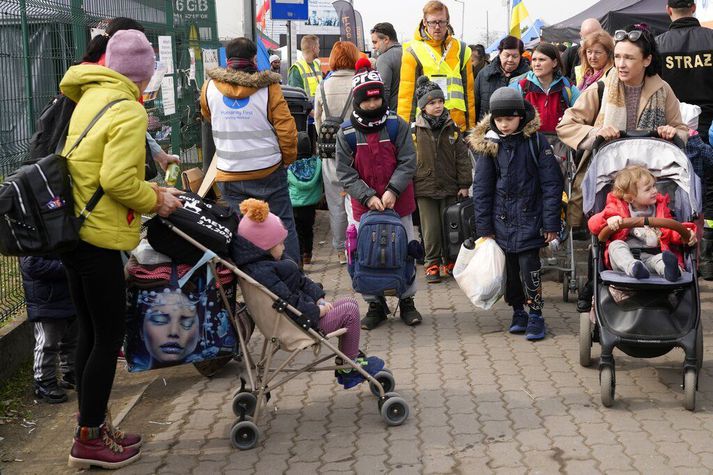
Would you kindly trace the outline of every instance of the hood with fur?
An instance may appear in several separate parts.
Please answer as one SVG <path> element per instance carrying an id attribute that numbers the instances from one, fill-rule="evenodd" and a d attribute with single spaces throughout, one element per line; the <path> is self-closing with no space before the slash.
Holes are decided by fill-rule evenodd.
<path id="1" fill-rule="evenodd" d="M 281 75 L 268 71 L 263 71 L 252 73 L 230 69 L 220 68 L 214 68 L 207 72 L 208 76 L 215 81 L 216 86 L 223 95 L 233 98 L 244 98 L 250 96 L 258 90 L 269 86 L 273 84 L 279 84 L 281 80 Z"/>
<path id="2" fill-rule="evenodd" d="M 498 152 L 500 139 L 497 133 L 492 129 L 491 118 L 491 114 L 487 114 L 471 131 L 467 141 L 474 153 L 495 158 Z M 533 135 L 540 129 L 540 116 L 536 109 L 527 101 L 525 101 L 526 115 L 525 119 L 525 124 L 521 131 L 525 140 Z"/>

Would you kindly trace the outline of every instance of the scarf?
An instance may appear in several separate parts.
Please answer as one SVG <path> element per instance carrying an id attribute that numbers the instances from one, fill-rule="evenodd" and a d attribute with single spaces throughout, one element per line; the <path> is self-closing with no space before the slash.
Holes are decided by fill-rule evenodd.
<path id="1" fill-rule="evenodd" d="M 598 127 L 603 126 L 610 125 L 619 130 L 626 130 L 627 121 L 626 102 L 624 89 L 624 85 L 619 79 L 616 70 L 612 70 L 605 80 L 605 87 L 603 95 L 603 101 L 600 112 L 595 121 L 594 125 Z M 648 100 L 636 123 L 636 128 L 642 130 L 656 129 L 658 126 L 666 125 L 665 108 L 666 98 L 665 89 L 659 88 Z"/>
<path id="2" fill-rule="evenodd" d="M 439 116 L 433 116 L 426 113 L 422 111 L 422 116 L 428 124 L 432 130 L 437 130 L 441 129 L 450 117 L 448 109 L 444 109 L 442 114 Z"/>
<path id="3" fill-rule="evenodd" d="M 356 105 L 353 106 L 353 111 L 350 117 L 350 121 L 354 128 L 365 134 L 373 133 L 378 131 L 383 128 L 388 117 L 388 106 L 384 100 L 381 107 L 377 109 L 368 111 L 360 108 Z"/>
<path id="4" fill-rule="evenodd" d="M 586 89 L 591 85 L 597 82 L 604 74 L 607 69 L 608 68 L 604 68 L 598 71 L 595 71 L 592 69 L 587 70 L 579 84 L 578 88 L 582 91 Z"/>
<path id="5" fill-rule="evenodd" d="M 251 59 L 231 57 L 227 61 L 227 68 L 242 71 L 250 73 L 254 73 L 258 71 L 257 66 Z"/>

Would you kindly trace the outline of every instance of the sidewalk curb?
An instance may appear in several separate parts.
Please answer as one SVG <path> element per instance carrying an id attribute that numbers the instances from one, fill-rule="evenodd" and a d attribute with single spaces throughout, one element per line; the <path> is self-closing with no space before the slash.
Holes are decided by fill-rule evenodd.
<path id="1" fill-rule="evenodd" d="M 0 365 L 0 381 L 7 379 L 17 371 L 18 367 L 29 360 L 32 356 L 34 341 L 33 325 L 25 318 L 17 318 L 1 328 L 0 329 L 0 361 L 2 361 L 2 365 Z"/>

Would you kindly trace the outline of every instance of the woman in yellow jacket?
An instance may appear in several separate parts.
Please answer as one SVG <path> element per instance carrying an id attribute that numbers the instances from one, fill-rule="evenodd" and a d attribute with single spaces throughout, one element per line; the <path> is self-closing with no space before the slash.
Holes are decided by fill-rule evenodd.
<path id="1" fill-rule="evenodd" d="M 112 105 L 96 123 L 67 160 L 72 181 L 76 215 L 80 213 L 89 199 L 100 186 L 105 192 L 79 231 L 81 240 L 76 249 L 61 256 L 68 275 L 79 324 L 79 338 L 76 359 L 77 389 L 79 408 L 78 424 L 69 458 L 70 466 L 84 468 L 94 465 L 106 468 L 117 468 L 131 463 L 140 456 L 141 436 L 122 433 L 112 427 L 106 417 L 107 405 L 113 382 L 117 358 L 125 333 L 125 284 L 121 251 L 131 250 L 138 244 L 141 214 L 155 212 L 165 217 L 181 205 L 176 190 L 161 188 L 144 181 L 145 141 L 147 114 L 138 100 L 154 71 L 155 54 L 144 34 L 136 30 L 125 30 L 116 33 L 107 44 L 106 67 L 97 65 L 78 65 L 69 69 L 60 83 L 61 92 L 77 103 L 70 124 L 64 152 L 66 154 L 90 122 L 105 105 L 118 99 L 124 99 Z"/>

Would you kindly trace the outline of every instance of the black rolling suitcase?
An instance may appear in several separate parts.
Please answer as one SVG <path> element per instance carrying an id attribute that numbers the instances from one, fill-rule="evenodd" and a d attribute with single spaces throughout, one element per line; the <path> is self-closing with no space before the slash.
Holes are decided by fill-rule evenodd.
<path id="1" fill-rule="evenodd" d="M 472 198 L 465 198 L 445 208 L 443 214 L 443 250 L 446 258 L 451 262 L 455 262 L 462 244 L 466 239 L 475 237 L 475 221 L 473 203 Z"/>

